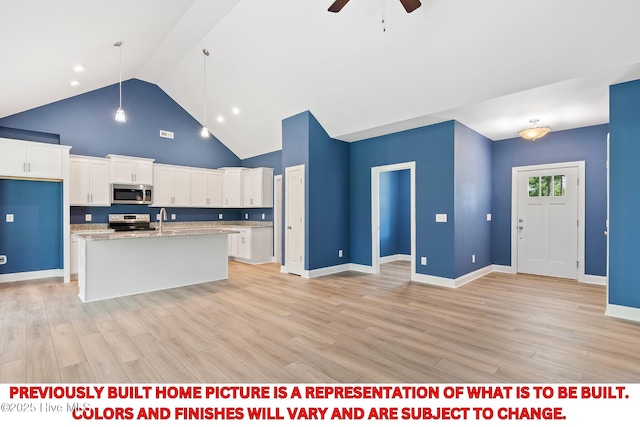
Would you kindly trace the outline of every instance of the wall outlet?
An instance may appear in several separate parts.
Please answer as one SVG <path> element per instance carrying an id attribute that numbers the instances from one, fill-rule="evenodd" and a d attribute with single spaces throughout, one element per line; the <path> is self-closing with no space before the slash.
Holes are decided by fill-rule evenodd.
<path id="1" fill-rule="evenodd" d="M 176 218 L 176 214 L 174 213 L 172 214 L 171 215 L 171 220 L 175 220 Z"/>
<path id="2" fill-rule="evenodd" d="M 421 265 L 427 265 L 427 257 L 423 257 L 425 256 L 421 257 Z"/>
<path id="3" fill-rule="evenodd" d="M 265 220 L 266 218 L 266 214 L 264 213 L 263 212 L 261 216 L 262 220 Z"/>
<path id="4" fill-rule="evenodd" d="M 223 219 L 223 214 L 221 213 L 218 214 L 218 219 L 221 219 L 219 220 Z"/>
<path id="5" fill-rule="evenodd" d="M 491 221 L 492 217 L 493 216 L 489 213 L 486 215 L 487 221 Z"/>
<path id="6" fill-rule="evenodd" d="M 341 259 L 343 256 L 343 250 L 340 249 L 338 252 L 338 255 Z"/>
<path id="7" fill-rule="evenodd" d="M 85 214 L 85 222 L 91 222 L 92 220 L 92 214 Z"/>
<path id="8" fill-rule="evenodd" d="M 472 256 L 472 263 L 475 263 L 476 262 L 476 258 L 474 253 Z"/>
<path id="9" fill-rule="evenodd" d="M 0 265 L 3 265 L 7 263 L 7 256 L 5 255 L 0 255 Z"/>
<path id="10" fill-rule="evenodd" d="M 248 213 L 245 213 L 245 220 L 248 220 L 249 218 L 249 217 Z"/>
<path id="11" fill-rule="evenodd" d="M 156 221 L 160 221 L 160 214 L 158 214 L 160 213 L 156 214 Z"/>
<path id="12" fill-rule="evenodd" d="M 6 222 L 9 223 L 14 222 L 14 214 L 6 214 Z"/>

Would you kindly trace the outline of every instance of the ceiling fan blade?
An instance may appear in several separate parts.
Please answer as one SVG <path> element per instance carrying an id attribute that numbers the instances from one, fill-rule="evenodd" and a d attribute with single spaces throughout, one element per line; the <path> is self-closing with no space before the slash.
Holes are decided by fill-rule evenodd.
<path id="1" fill-rule="evenodd" d="M 410 13 L 421 6 L 421 2 L 418 0 L 400 0 L 400 1 L 404 7 L 408 14 L 409 13 Z"/>
<path id="2" fill-rule="evenodd" d="M 348 2 L 350 0 L 336 0 L 328 9 L 328 11 L 336 13 L 340 11 Z"/>

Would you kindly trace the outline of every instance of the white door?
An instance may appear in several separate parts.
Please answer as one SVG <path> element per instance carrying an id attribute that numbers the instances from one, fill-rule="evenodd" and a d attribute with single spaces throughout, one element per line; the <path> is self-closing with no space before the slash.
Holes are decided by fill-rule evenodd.
<path id="1" fill-rule="evenodd" d="M 282 175 L 278 175 L 274 177 L 274 208 L 273 212 L 274 236 L 274 255 L 276 263 L 282 263 L 282 187 Z"/>
<path id="2" fill-rule="evenodd" d="M 285 173 L 285 222 L 286 226 L 285 237 L 285 255 L 287 272 L 293 274 L 302 275 L 304 271 L 304 254 L 305 232 L 304 228 L 305 206 L 304 180 L 305 176 L 304 164 L 297 166 L 286 168 Z"/>
<path id="3" fill-rule="evenodd" d="M 519 171 L 518 176 L 518 204 L 516 230 L 517 235 L 518 255 L 517 272 L 565 278 L 577 279 L 578 271 L 578 167 L 573 167 Z"/>

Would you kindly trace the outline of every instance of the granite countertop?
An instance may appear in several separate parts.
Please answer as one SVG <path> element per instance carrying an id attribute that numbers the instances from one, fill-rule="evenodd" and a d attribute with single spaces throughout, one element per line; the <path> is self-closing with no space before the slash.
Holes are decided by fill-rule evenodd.
<path id="1" fill-rule="evenodd" d="M 269 221 L 203 221 L 185 222 L 165 221 L 163 224 L 163 230 L 186 230 L 205 229 L 225 229 L 241 227 L 260 228 L 265 228 L 273 227 L 273 223 Z M 71 224 L 70 228 L 72 233 L 81 233 L 85 234 L 90 233 L 111 233 L 114 231 L 109 229 L 107 223 L 86 223 L 84 224 Z M 155 229 L 159 227 L 157 222 L 151 222 Z"/>
<path id="2" fill-rule="evenodd" d="M 188 228 L 179 228 L 167 229 L 163 227 L 163 231 L 155 230 L 134 231 L 120 232 L 75 232 L 75 238 L 91 241 L 118 240 L 125 239 L 156 238 L 188 236 L 207 235 L 228 234 L 239 233 L 228 228 L 217 227 L 213 228 L 207 228 L 203 227 L 187 229 Z"/>

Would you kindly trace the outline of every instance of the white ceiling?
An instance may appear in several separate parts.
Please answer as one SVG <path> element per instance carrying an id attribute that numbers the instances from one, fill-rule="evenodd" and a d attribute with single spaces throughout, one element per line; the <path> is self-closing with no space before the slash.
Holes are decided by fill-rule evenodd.
<path id="1" fill-rule="evenodd" d="M 158 85 L 199 121 L 203 123 L 203 47 L 211 51 L 207 61 L 207 124 L 212 133 L 242 159 L 281 149 L 281 120 L 309 109 L 332 137 L 349 142 L 454 118 L 493 140 L 514 137 L 533 117 L 557 130 L 608 123 L 608 85 L 640 77 L 640 49 L 635 45 L 640 38 L 640 0 L 540 0 L 533 2 L 510 0 L 422 0 L 423 6 L 408 15 L 397 0 L 351 0 L 338 15 L 326 11 L 333 0 L 27 0 L 19 1 L 0 0 L 3 22 L 0 28 L 0 59 L 0 118 L 119 82 L 118 51 L 112 44 L 122 40 L 123 79 L 138 78 Z M 87 69 L 79 75 L 71 68 L 82 63 Z M 82 83 L 75 88 L 68 83 L 75 78 Z M 237 116 L 230 112 L 234 106 L 242 111 Z M 218 114 L 226 118 L 222 124 L 216 120 Z M 381 21 L 384 14 L 386 32 Z"/>

